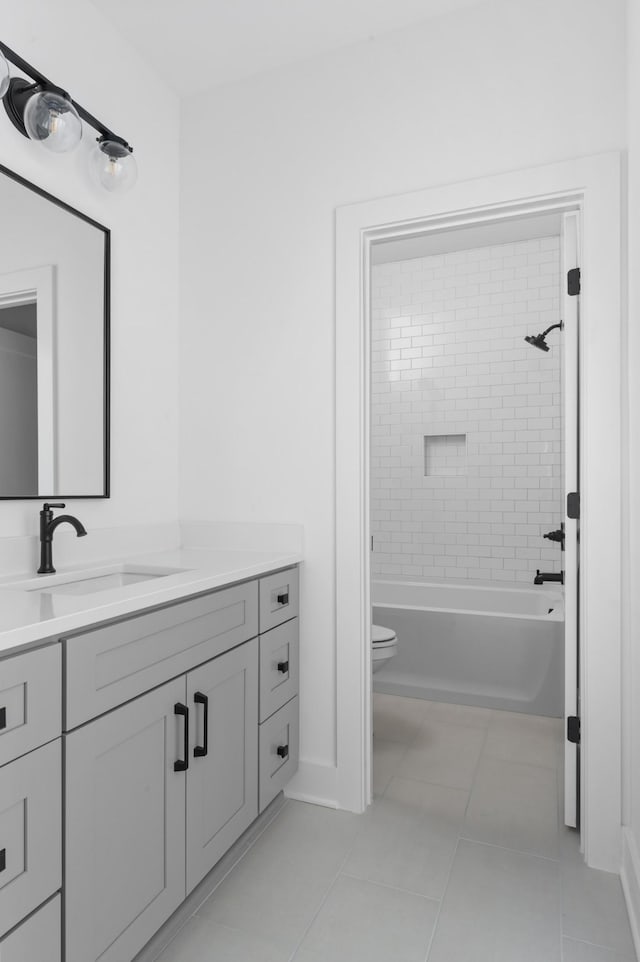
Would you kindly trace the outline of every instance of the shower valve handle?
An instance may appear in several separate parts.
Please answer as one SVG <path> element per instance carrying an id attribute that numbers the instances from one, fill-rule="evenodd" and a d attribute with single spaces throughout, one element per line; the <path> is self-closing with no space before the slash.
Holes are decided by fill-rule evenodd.
<path id="1" fill-rule="evenodd" d="M 564 525 L 562 525 L 561 529 L 549 532 L 543 535 L 543 538 L 560 544 L 562 550 L 564 550 L 564 544 L 565 538 Z"/>

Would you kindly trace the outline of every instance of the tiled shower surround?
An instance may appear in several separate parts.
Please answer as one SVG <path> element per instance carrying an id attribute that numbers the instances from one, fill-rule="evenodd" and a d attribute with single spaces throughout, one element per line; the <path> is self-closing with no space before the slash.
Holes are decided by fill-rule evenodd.
<path id="1" fill-rule="evenodd" d="M 560 238 L 555 236 L 376 265 L 372 269 L 372 391 L 371 494 L 374 576 L 469 579 L 532 583 L 536 568 L 556 572 L 562 567 L 559 545 L 543 540 L 543 534 L 561 525 L 561 331 L 553 331 L 547 339 L 551 349 L 547 354 L 524 342 L 525 335 L 538 333 L 560 320 Z"/>

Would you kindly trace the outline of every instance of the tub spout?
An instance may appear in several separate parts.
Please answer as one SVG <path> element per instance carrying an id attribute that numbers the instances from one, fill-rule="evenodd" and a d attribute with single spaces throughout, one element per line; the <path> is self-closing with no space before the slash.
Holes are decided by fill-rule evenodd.
<path id="1" fill-rule="evenodd" d="M 548 573 L 537 570 L 534 579 L 534 585 L 541 585 L 546 582 L 554 582 L 564 584 L 564 571 L 557 573 Z"/>

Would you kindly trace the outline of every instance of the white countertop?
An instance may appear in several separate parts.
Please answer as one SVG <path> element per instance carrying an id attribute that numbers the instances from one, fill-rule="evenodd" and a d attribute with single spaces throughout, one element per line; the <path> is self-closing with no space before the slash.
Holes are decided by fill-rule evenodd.
<path id="1" fill-rule="evenodd" d="M 172 602 L 192 595 L 256 577 L 273 570 L 294 565 L 303 560 L 299 552 L 218 550 L 191 548 L 110 560 L 85 566 L 57 569 L 57 575 L 80 574 L 84 570 L 107 574 L 123 564 L 186 569 L 177 573 L 91 594 L 75 595 L 57 594 L 52 581 L 51 591 L 28 591 L 11 587 L 11 583 L 35 578 L 32 572 L 0 579 L 0 656 L 34 647 L 48 639 L 54 640 L 63 635 L 94 624 Z M 43 587 L 52 576 L 40 575 Z"/>

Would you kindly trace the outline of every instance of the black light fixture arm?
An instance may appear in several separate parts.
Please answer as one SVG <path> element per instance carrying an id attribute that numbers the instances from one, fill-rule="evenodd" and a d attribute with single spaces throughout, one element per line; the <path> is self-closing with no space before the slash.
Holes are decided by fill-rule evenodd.
<path id="1" fill-rule="evenodd" d="M 0 40 L 0 50 L 5 58 L 9 61 L 23 73 L 27 74 L 37 85 L 47 90 L 62 91 L 73 105 L 81 118 L 101 135 L 100 139 L 118 142 L 130 152 L 134 151 L 126 140 L 116 134 L 79 104 L 67 95 L 64 91 Z M 19 129 L 24 132 L 15 122 L 10 113 L 10 118 Z"/>

